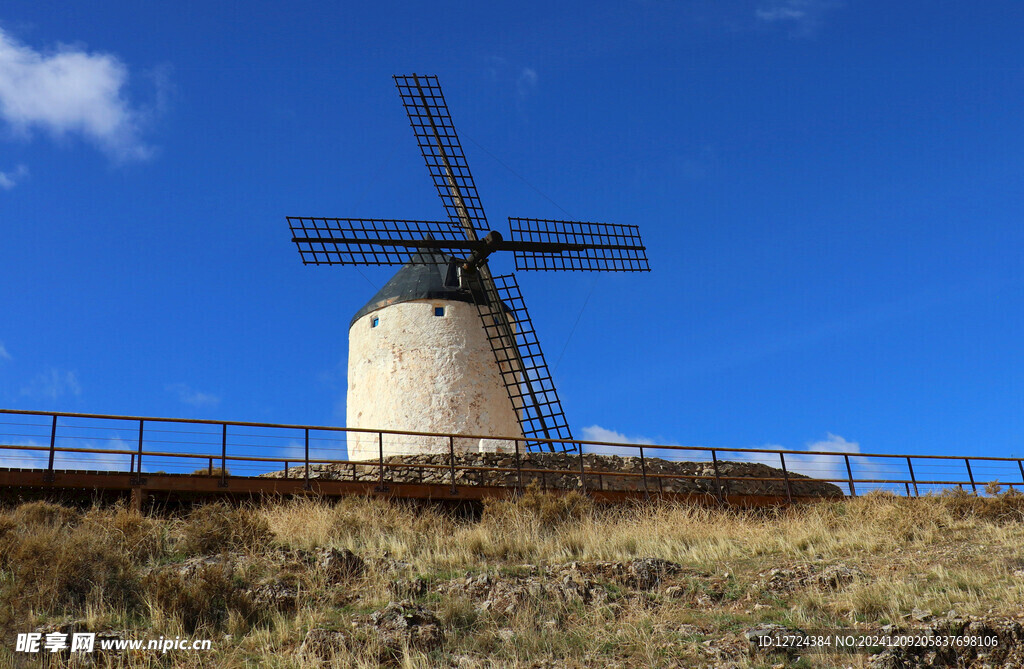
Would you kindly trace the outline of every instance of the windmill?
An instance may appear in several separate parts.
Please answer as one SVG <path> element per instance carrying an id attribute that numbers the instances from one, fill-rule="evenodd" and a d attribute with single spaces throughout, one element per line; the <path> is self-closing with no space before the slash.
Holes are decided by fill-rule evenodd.
<path id="1" fill-rule="evenodd" d="M 637 226 L 509 217 L 509 240 L 488 226 L 476 187 L 436 76 L 409 75 L 394 77 L 417 142 L 447 214 L 447 221 L 287 217 L 304 265 L 402 265 L 399 271 L 351 320 L 349 335 L 348 427 L 471 434 L 521 438 L 526 449 L 557 448 L 538 439 L 573 439 L 515 276 L 492 274 L 487 262 L 492 254 L 512 250 L 517 270 L 564 271 L 650 271 Z M 379 444 L 377 435 L 349 433 L 349 460 L 372 459 L 379 453 L 409 453 L 411 448 Z M 509 442 L 481 440 L 479 450 L 508 450 Z M 422 452 L 446 450 L 449 445 L 420 442 L 411 449 Z M 474 444 L 460 441 L 458 450 L 470 450 Z M 575 450 L 560 444 L 557 450 Z"/>

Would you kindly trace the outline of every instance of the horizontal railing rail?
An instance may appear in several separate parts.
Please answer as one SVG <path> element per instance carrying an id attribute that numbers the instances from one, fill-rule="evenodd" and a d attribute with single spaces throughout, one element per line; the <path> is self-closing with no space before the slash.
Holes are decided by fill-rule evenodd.
<path id="1" fill-rule="evenodd" d="M 564 466 L 541 466 L 533 455 L 547 451 L 523 451 L 523 437 L 341 427 L 336 426 L 0 409 L 0 452 L 0 469 L 43 470 L 50 481 L 61 471 L 98 471 L 128 473 L 139 486 L 144 476 L 165 473 L 216 476 L 225 488 L 230 478 L 247 477 L 303 478 L 308 489 L 323 467 L 334 467 L 337 480 L 376 480 L 380 488 L 415 480 L 443 481 L 455 493 L 460 486 L 524 487 L 524 476 L 544 487 L 555 477 L 574 477 L 582 491 L 614 489 L 629 489 L 649 494 L 671 490 L 672 480 L 708 484 L 699 491 L 721 498 L 744 494 L 743 484 L 773 484 L 787 499 L 809 496 L 809 485 L 834 484 L 845 496 L 864 494 L 867 486 L 913 497 L 949 487 L 996 490 L 990 483 L 1024 487 L 1024 459 L 1015 457 L 877 453 L 755 448 L 727 448 L 531 438 L 531 442 L 569 447 L 568 453 L 552 453 Z M 476 441 L 515 443 L 514 462 L 492 467 L 459 461 L 463 443 Z M 379 456 L 369 460 L 348 459 L 349 436 L 375 436 Z M 606 468 L 613 464 L 586 456 L 613 455 L 636 458 L 640 471 Z M 445 462 L 400 461 L 390 455 L 421 455 L 423 440 L 430 440 L 430 452 Z M 705 467 L 700 471 L 661 471 L 667 463 L 692 462 Z M 734 473 L 734 464 L 772 466 L 776 471 Z M 154 464 L 176 470 L 198 462 L 206 465 L 191 472 L 154 470 Z M 280 471 L 260 469 L 270 465 L 284 465 Z M 501 475 L 515 478 L 512 483 L 500 479 Z M 345 457 L 328 457 L 345 451 Z M 302 469 L 295 477 L 293 465 Z"/>

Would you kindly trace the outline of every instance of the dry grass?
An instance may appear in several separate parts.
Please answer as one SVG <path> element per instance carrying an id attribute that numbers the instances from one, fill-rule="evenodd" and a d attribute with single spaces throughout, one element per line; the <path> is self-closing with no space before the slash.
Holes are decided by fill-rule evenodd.
<path id="1" fill-rule="evenodd" d="M 233 507 L 223 503 L 214 503 L 194 508 L 185 521 L 177 526 L 177 547 L 181 552 L 191 555 L 201 555 L 233 550 L 252 550 L 268 544 L 273 538 L 270 528 L 262 513 L 251 507 Z"/>
<path id="2" fill-rule="evenodd" d="M 742 632 L 766 621 L 805 627 L 847 627 L 861 623 L 902 622 L 910 612 L 1015 615 L 1024 608 L 1024 495 L 1005 493 L 983 498 L 958 492 L 914 500 L 879 494 L 778 510 L 734 511 L 664 504 L 600 508 L 578 493 L 557 497 L 530 491 L 518 499 L 487 502 L 479 519 L 376 499 L 295 500 L 240 507 L 208 504 L 180 517 L 139 517 L 120 507 L 77 510 L 46 503 L 26 504 L 0 512 L 0 619 L 5 638 L 0 664 L 10 661 L 14 633 L 72 621 L 91 631 L 126 630 L 135 638 L 187 636 L 214 639 L 214 654 L 174 651 L 162 658 L 141 653 L 110 658 L 114 666 L 242 667 L 254 663 L 273 667 L 368 666 L 597 666 L 759 666 L 768 660 L 746 654 Z M 437 618 L 441 642 L 420 644 L 408 637 L 390 639 L 369 617 L 399 598 Z M 616 577 L 607 563 L 627 563 L 638 558 L 663 558 L 683 568 L 653 588 L 637 588 Z M 351 551 L 367 562 L 362 574 L 339 579 L 300 557 L 323 547 Z M 301 644 L 311 629 L 340 630 L 345 641 L 318 650 Z M 838 565 L 854 576 L 831 586 L 798 577 Z M 502 590 L 523 592 L 511 607 L 484 605 L 484 597 L 498 598 Z M 582 582 L 582 597 L 552 596 L 574 586 L 573 578 Z M 862 666 L 863 656 L 846 656 L 834 666 Z M 486 587 L 462 584 L 484 574 L 491 578 Z M 806 666 L 833 666 L 825 656 L 815 656 Z M 259 599 L 285 588 L 292 596 Z"/>

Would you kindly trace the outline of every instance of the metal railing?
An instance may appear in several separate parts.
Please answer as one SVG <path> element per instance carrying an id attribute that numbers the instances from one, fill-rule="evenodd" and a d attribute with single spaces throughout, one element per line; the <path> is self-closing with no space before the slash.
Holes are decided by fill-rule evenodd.
<path id="1" fill-rule="evenodd" d="M 647 494 L 676 491 L 678 481 L 689 481 L 720 500 L 741 493 L 748 484 L 766 484 L 790 500 L 806 495 L 807 485 L 829 483 L 838 486 L 842 494 L 852 496 L 879 489 L 913 497 L 953 487 L 980 493 L 990 482 L 1024 487 L 1024 458 L 804 451 L 780 449 L 734 449 L 576 440 L 533 440 L 569 447 L 576 452 L 549 454 L 546 464 L 536 451 L 525 452 L 522 438 L 308 425 L 0 409 L 0 469 L 42 471 L 49 482 L 61 471 L 93 471 L 129 473 L 134 484 L 141 484 L 145 475 L 176 474 L 216 477 L 221 488 L 229 486 L 229 479 L 273 474 L 280 478 L 301 478 L 308 489 L 317 466 L 332 466 L 342 481 L 348 471 L 352 481 L 365 481 L 372 476 L 383 491 L 391 484 L 444 481 L 455 495 L 459 486 L 490 485 L 523 489 L 525 480 L 536 481 L 541 487 L 564 488 L 568 479 L 585 492 L 600 490 L 635 490 Z M 501 466 L 472 465 L 460 460 L 463 449 L 460 445 L 476 440 L 514 443 L 514 450 Z M 347 446 L 355 435 L 377 437 L 377 460 L 348 460 Z M 639 468 L 612 468 L 594 454 L 633 457 Z M 688 473 L 667 470 L 666 462 L 696 463 L 704 468 Z M 769 465 L 762 475 L 734 471 L 734 463 Z M 425 443 L 438 458 L 396 460 L 388 455 L 422 455 Z"/>

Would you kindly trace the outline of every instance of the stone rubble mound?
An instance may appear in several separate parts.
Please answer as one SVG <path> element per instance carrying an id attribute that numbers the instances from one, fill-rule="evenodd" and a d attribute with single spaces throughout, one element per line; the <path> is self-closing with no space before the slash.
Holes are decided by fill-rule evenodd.
<path id="1" fill-rule="evenodd" d="M 709 462 L 687 462 L 648 457 L 623 456 L 587 454 L 583 457 L 587 490 L 641 491 L 646 488 L 647 492 L 717 494 L 714 465 Z M 520 483 L 515 454 L 505 453 L 455 453 L 454 484 L 458 486 L 491 486 L 514 487 Z M 577 454 L 529 452 L 522 455 L 519 461 L 523 485 L 555 490 L 580 489 L 580 460 Z M 759 463 L 720 461 L 718 465 L 719 479 L 725 494 L 785 496 L 787 492 L 783 470 Z M 420 454 L 384 457 L 384 482 L 449 485 L 453 483 L 449 454 Z M 310 479 L 373 482 L 380 479 L 380 466 L 375 460 L 363 463 L 311 464 Z M 793 497 L 843 497 L 843 491 L 836 485 L 812 480 L 800 473 L 788 472 Z M 269 478 L 302 478 L 306 474 L 303 466 L 262 475 Z"/>
<path id="2" fill-rule="evenodd" d="M 859 579 L 864 579 L 868 577 L 859 567 L 840 564 L 828 565 L 820 568 L 810 563 L 795 566 L 791 568 L 773 568 L 760 574 L 760 587 L 763 591 L 777 595 L 787 595 L 804 588 L 814 588 L 827 591 L 838 590 Z"/>
<path id="3" fill-rule="evenodd" d="M 676 563 L 656 558 L 641 558 L 626 562 L 580 562 L 542 567 L 534 565 L 522 565 L 515 573 L 502 576 L 486 573 L 453 580 L 437 585 L 434 590 L 441 594 L 457 594 L 467 597 L 474 602 L 478 612 L 489 612 L 510 617 L 525 601 L 541 599 L 588 605 L 604 604 L 609 600 L 610 594 L 607 583 L 613 583 L 634 590 L 647 591 L 659 588 L 665 579 L 682 571 L 682 567 Z M 407 580 L 398 580 L 392 585 L 397 593 L 406 591 Z"/>
<path id="4" fill-rule="evenodd" d="M 262 574 L 251 583 L 241 575 L 261 571 L 261 560 L 246 552 L 230 551 L 193 557 L 181 562 L 145 568 L 142 573 L 144 581 L 151 583 L 161 579 L 170 584 L 179 583 L 184 585 L 215 576 L 233 579 L 237 576 L 244 585 L 240 585 L 236 594 L 254 607 L 292 612 L 296 610 L 300 601 L 299 574 L 314 572 L 321 573 L 325 585 L 338 586 L 363 573 L 366 567 L 365 562 L 350 550 L 330 547 L 319 547 L 311 550 L 273 548 L 262 560 L 268 559 L 272 569 Z"/>
<path id="5" fill-rule="evenodd" d="M 887 648 L 872 658 L 870 666 L 876 669 L 922 669 L 928 667 L 1011 668 L 1024 667 L 1024 628 L 1020 619 L 998 618 L 962 617 L 952 612 L 944 618 L 934 619 L 928 615 L 916 616 L 917 626 L 910 628 L 887 626 L 881 632 L 890 635 L 908 635 L 934 637 L 937 642 L 932 646 L 925 645 Z M 957 637 L 979 639 L 995 639 L 994 645 L 944 644 L 940 642 Z"/>
<path id="6" fill-rule="evenodd" d="M 372 613 L 368 622 L 376 629 L 376 634 L 386 648 L 398 651 L 404 645 L 424 649 L 437 648 L 443 641 L 443 634 L 441 624 L 436 615 L 431 610 L 407 600 L 390 603 L 384 608 Z"/>
<path id="7" fill-rule="evenodd" d="M 866 636 L 916 638 L 924 641 L 916 645 L 891 646 L 869 656 L 866 666 L 876 669 L 923 669 L 933 667 L 955 667 L 967 669 L 1017 669 L 1024 666 L 1024 626 L 1020 618 L 959 616 L 952 611 L 944 617 L 936 617 L 916 609 L 911 617 L 913 625 L 886 625 L 876 628 L 858 626 L 858 633 Z M 770 623 L 749 630 L 744 634 L 750 645 L 751 658 L 770 658 L 775 661 L 785 654 L 787 661 L 776 666 L 789 666 L 802 654 L 794 650 L 783 650 L 773 653 L 767 653 L 756 645 L 756 638 L 765 635 L 777 637 L 804 636 L 804 630 Z M 986 640 L 986 643 L 955 642 L 956 639 Z"/>

